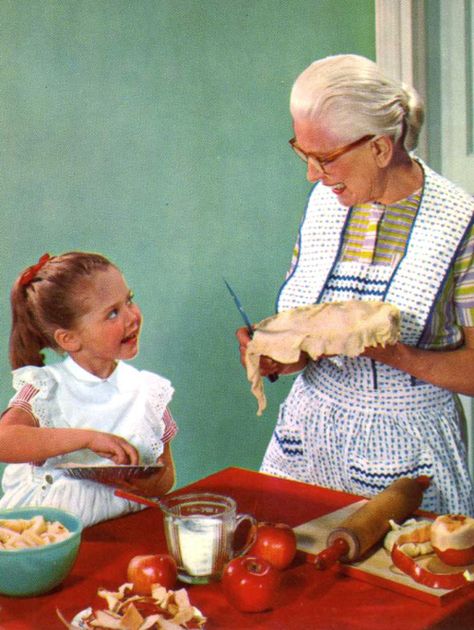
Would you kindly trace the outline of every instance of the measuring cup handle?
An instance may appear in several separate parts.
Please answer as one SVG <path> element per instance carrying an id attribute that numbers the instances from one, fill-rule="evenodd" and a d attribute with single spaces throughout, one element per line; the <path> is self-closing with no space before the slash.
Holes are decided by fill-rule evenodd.
<path id="1" fill-rule="evenodd" d="M 247 540 L 243 546 L 239 549 L 233 551 L 233 557 L 244 555 L 251 547 L 255 543 L 256 539 L 257 524 L 256 519 L 252 516 L 248 514 L 238 514 L 236 518 L 236 523 L 234 533 L 242 523 L 247 520 L 250 524 L 249 535 Z"/>

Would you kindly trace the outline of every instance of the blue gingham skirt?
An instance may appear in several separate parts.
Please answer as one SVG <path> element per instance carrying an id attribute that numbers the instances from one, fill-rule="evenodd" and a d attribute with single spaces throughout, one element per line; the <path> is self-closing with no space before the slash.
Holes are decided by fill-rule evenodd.
<path id="1" fill-rule="evenodd" d="M 362 357 L 352 359 L 339 357 L 338 361 L 326 360 L 311 364 L 297 378 L 285 402 L 281 405 L 279 417 L 261 467 L 263 472 L 365 496 L 375 495 L 398 477 L 426 475 L 431 478 L 431 485 L 425 493 L 422 508 L 440 513 L 460 513 L 474 516 L 473 488 L 467 465 L 465 447 L 461 435 L 461 418 L 456 397 L 449 391 L 419 382 L 414 386 L 407 374 L 377 363 L 378 379 L 374 388 L 372 361 Z"/>

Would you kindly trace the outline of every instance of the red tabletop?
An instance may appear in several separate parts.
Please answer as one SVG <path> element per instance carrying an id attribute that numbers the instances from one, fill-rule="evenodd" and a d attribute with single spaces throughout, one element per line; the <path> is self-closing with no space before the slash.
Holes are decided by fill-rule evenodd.
<path id="1" fill-rule="evenodd" d="M 223 595 L 220 583 L 202 586 L 187 586 L 191 601 L 208 617 L 207 630 L 255 628 L 259 630 L 368 630 L 384 628 L 392 630 L 461 630 L 474 628 L 474 591 L 442 607 L 423 602 L 345 575 L 336 568 L 326 571 L 318 571 L 298 555 L 290 568 L 284 571 L 279 601 L 274 610 L 263 613 L 242 614 L 232 608 Z M 58 608 L 68 620 L 93 602 L 99 586 L 115 589 L 126 580 L 126 567 L 132 556 L 142 553 L 166 552 L 161 511 L 151 508 L 138 513 L 105 522 L 85 530 L 78 558 L 71 573 L 61 586 L 51 593 L 36 598 L 10 598 L 0 596 L 0 630 L 58 630 L 64 627 L 55 614 Z M 230 495 L 236 500 L 240 512 L 250 512 L 259 520 L 282 521 L 295 526 L 354 502 L 359 497 L 236 468 L 228 468 L 179 490 L 179 494 L 196 489 Z"/>

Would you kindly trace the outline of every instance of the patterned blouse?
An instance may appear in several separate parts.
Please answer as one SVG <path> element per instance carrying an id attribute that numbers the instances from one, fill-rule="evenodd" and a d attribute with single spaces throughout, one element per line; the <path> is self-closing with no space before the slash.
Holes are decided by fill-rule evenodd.
<path id="1" fill-rule="evenodd" d="M 347 228 L 344 235 L 341 256 L 342 261 L 360 261 L 368 264 L 396 266 L 405 251 L 411 227 L 417 212 L 421 197 L 421 189 L 405 199 L 388 205 L 377 203 L 360 204 L 353 207 Z M 420 343 L 422 347 L 436 349 L 444 348 L 453 344 L 455 337 L 454 329 L 460 326 L 474 326 L 474 227 L 467 233 L 449 274 L 442 293 Z M 289 273 L 293 272 L 298 260 L 300 244 L 297 240 Z"/>

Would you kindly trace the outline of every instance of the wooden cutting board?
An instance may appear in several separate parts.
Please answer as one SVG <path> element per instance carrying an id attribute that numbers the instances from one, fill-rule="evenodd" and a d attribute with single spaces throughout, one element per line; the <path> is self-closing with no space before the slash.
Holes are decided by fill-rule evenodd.
<path id="1" fill-rule="evenodd" d="M 464 594 L 471 589 L 474 583 L 468 583 L 464 586 L 452 590 L 436 589 L 420 584 L 394 567 L 391 561 L 390 555 L 381 544 L 369 555 L 361 561 L 351 564 L 340 563 L 341 570 L 348 575 L 368 582 L 435 605 L 442 605 Z M 305 523 L 295 528 L 298 549 L 307 553 L 316 554 L 326 548 L 327 537 L 330 531 L 336 527 L 345 519 L 367 502 L 362 500 L 348 506 Z"/>

